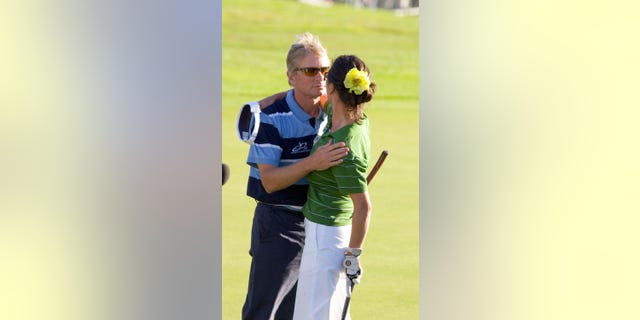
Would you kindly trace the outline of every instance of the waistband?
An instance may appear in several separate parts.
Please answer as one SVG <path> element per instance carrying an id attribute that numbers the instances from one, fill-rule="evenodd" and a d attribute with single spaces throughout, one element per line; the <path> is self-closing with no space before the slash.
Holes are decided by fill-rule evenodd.
<path id="1" fill-rule="evenodd" d="M 297 214 L 302 214 L 302 206 L 291 205 L 277 204 L 272 204 L 264 202 L 258 201 L 257 200 L 258 204 L 261 204 L 281 209 Z"/>

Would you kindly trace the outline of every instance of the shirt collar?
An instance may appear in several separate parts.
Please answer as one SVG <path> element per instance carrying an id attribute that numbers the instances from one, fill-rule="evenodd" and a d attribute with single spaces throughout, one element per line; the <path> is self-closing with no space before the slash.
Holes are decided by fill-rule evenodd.
<path id="1" fill-rule="evenodd" d="M 295 116 L 299 119 L 306 122 L 307 121 L 312 118 L 312 117 L 303 110 L 298 104 L 295 100 L 293 95 L 294 91 L 293 89 L 292 89 L 287 92 L 286 99 L 286 101 L 290 109 Z"/>

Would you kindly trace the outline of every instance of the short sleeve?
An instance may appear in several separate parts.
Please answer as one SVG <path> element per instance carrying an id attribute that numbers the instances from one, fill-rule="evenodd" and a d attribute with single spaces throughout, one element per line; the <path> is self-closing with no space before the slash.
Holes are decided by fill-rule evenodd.
<path id="1" fill-rule="evenodd" d="M 363 159 L 355 157 L 347 157 L 342 164 L 339 165 L 332 168 L 332 172 L 336 180 L 337 187 L 341 194 L 346 194 L 361 193 L 368 190 L 366 180 L 366 176 L 367 162 Z"/>
<path id="2" fill-rule="evenodd" d="M 279 164 L 282 153 L 281 140 L 282 139 L 278 130 L 271 121 L 270 117 L 263 116 L 261 119 L 261 123 L 254 143 L 250 145 L 247 161 L 248 164 L 257 168 L 257 164 L 268 164 L 278 166 Z"/>

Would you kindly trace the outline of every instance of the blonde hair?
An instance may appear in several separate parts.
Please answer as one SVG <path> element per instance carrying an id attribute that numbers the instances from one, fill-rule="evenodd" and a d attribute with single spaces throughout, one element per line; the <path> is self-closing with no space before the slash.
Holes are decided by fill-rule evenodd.
<path id="1" fill-rule="evenodd" d="M 326 56 L 327 54 L 326 50 L 321 43 L 318 37 L 315 36 L 308 32 L 298 35 L 295 42 L 291 46 L 288 52 L 286 60 L 287 66 L 287 71 L 292 71 L 299 66 L 296 64 L 298 60 L 304 57 L 309 54 L 314 54 L 320 56 Z"/>

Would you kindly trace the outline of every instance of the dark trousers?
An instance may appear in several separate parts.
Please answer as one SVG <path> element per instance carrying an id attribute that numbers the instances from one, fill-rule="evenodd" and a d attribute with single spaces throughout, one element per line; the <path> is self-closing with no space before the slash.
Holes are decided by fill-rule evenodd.
<path id="1" fill-rule="evenodd" d="M 292 319 L 295 300 L 295 295 L 299 269 L 304 243 L 304 218 L 302 213 L 295 213 L 288 210 L 264 204 L 258 202 L 254 214 L 251 239 L 251 247 L 249 252 L 252 257 L 249 279 L 248 290 L 242 313 L 242 320 L 285 320 Z"/>

